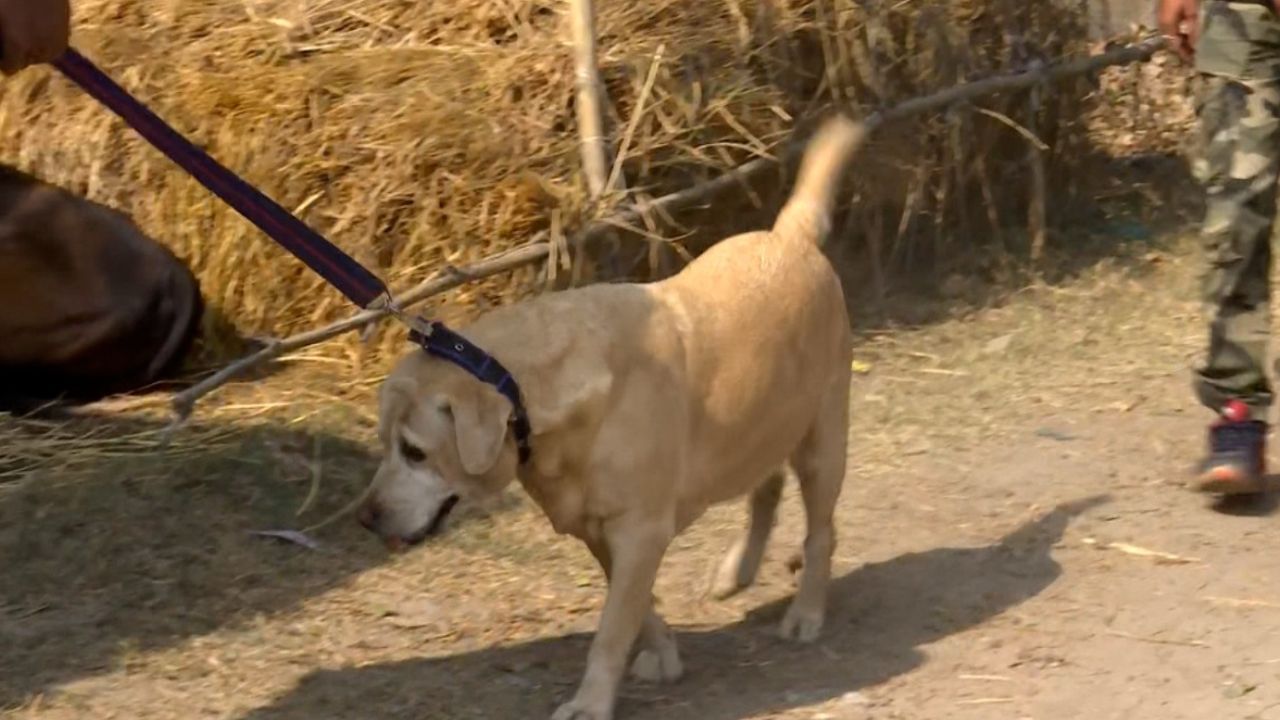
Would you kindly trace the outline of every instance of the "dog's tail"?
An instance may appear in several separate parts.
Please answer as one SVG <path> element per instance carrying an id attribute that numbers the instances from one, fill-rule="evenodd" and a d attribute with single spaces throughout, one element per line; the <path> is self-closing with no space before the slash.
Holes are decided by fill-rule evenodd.
<path id="1" fill-rule="evenodd" d="M 777 217 L 772 231 L 776 235 L 801 239 L 820 245 L 829 233 L 834 200 L 846 163 L 864 142 L 868 133 L 867 124 L 849 119 L 841 114 L 825 121 L 810 140 L 803 156 L 795 186 L 790 197 Z"/>

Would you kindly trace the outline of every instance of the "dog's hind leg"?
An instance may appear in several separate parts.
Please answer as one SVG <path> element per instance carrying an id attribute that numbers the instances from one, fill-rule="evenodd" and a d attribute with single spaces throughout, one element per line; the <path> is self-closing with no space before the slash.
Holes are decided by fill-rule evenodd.
<path id="1" fill-rule="evenodd" d="M 719 566 L 711 587 L 711 595 L 717 599 L 725 599 L 748 587 L 755 581 L 769 537 L 773 528 L 786 474 L 780 468 L 752 492 L 750 497 L 748 525 L 744 534 L 730 549 Z"/>
<path id="2" fill-rule="evenodd" d="M 781 623 L 780 632 L 783 637 L 809 642 L 817 638 L 823 624 L 835 542 L 834 511 L 843 483 L 847 462 L 848 392 L 849 378 L 845 375 L 835 385 L 820 409 L 814 425 L 793 455 L 792 464 L 798 477 L 806 516 L 807 530 L 803 551 L 804 560 L 797 592 Z"/>

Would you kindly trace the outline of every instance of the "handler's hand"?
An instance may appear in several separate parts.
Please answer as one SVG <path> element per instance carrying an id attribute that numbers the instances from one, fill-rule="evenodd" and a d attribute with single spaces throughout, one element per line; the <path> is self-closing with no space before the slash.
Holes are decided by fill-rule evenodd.
<path id="1" fill-rule="evenodd" d="M 70 11 L 69 0 L 0 0 L 0 72 L 11 75 L 35 64 L 50 62 L 59 57 L 67 48 L 70 31 Z"/>
<path id="2" fill-rule="evenodd" d="M 1172 49 L 1176 51 L 1184 60 L 1191 61 L 1194 57 L 1198 31 L 1198 10 L 1199 0 L 1160 0 L 1157 12 L 1157 19 L 1160 31 L 1168 40 Z M 1279 5 L 1280 0 L 1271 0 Z"/>

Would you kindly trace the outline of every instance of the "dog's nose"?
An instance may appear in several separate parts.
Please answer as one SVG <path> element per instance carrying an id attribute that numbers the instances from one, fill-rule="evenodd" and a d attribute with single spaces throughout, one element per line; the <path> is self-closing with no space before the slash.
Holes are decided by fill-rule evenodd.
<path id="1" fill-rule="evenodd" d="M 357 513 L 356 518 L 360 525 L 366 529 L 375 532 L 381 512 L 375 503 L 367 502 L 361 506 Z"/>

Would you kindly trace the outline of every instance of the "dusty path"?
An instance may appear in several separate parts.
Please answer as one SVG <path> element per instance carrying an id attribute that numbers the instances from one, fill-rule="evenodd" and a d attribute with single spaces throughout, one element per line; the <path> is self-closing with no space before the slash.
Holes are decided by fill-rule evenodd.
<path id="1" fill-rule="evenodd" d="M 662 609 L 679 631 L 688 676 L 674 687 L 627 685 L 619 720 L 787 718 L 1178 719 L 1280 718 L 1280 560 L 1272 507 L 1215 508 L 1178 486 L 1201 447 L 1204 415 L 1192 402 L 1185 373 L 1200 336 L 1190 254 L 1140 252 L 1061 286 L 1024 291 L 1005 305 L 915 331 L 870 338 L 858 351 L 851 471 L 839 512 L 841 534 L 829 632 L 812 648 L 773 640 L 773 627 L 791 587 L 782 560 L 799 541 L 799 510 L 791 487 L 760 585 L 727 603 L 701 597 L 709 571 L 741 519 L 738 507 L 717 510 L 678 541 L 659 580 Z M 174 466 L 157 460 L 87 475 L 82 481 L 0 494 L 0 548 L 7 579 L 0 591 L 0 704 L 11 718 L 227 718 L 236 720 L 542 718 L 572 690 L 602 597 L 602 584 L 583 549 L 553 536 L 526 504 L 469 522 L 437 545 L 387 562 L 360 532 L 345 526 L 325 534 L 328 554 L 248 539 L 243 530 L 287 515 L 307 489 L 295 465 L 310 450 L 281 448 L 266 430 L 262 460 L 252 473 L 223 455 Z M 325 450 L 335 505 L 370 466 L 362 450 L 331 444 Z M 367 414 L 357 409 L 333 422 L 367 431 Z"/>

